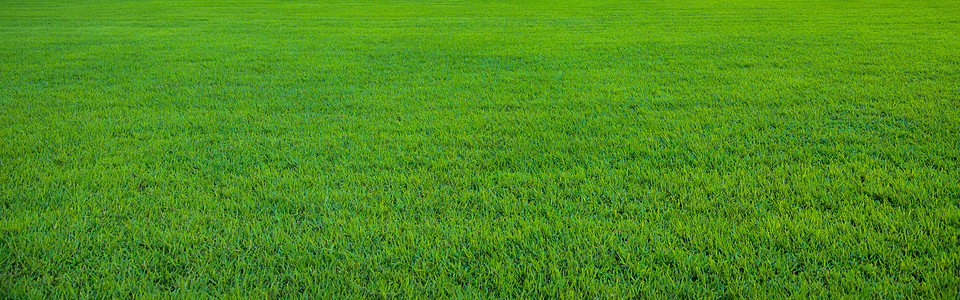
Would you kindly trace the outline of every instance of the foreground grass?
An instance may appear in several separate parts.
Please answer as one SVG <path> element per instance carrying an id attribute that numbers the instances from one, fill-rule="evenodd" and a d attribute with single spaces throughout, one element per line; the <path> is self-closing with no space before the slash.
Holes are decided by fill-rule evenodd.
<path id="1" fill-rule="evenodd" d="M 606 1 L 328 2 L 2 1 L 0 11 L 0 297 L 124 297 L 128 295 L 414 297 L 811 297 L 956 298 L 960 281 L 960 1 Z"/>

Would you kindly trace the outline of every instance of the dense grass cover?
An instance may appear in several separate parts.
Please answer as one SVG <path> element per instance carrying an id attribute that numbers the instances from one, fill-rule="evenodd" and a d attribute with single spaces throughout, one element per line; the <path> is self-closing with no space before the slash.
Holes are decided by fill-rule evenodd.
<path id="1" fill-rule="evenodd" d="M 3 1 L 0 9 L 0 298 L 170 296 L 494 297 L 498 298 L 809 297 L 957 298 L 960 279 L 960 1 L 276 1 Z"/>

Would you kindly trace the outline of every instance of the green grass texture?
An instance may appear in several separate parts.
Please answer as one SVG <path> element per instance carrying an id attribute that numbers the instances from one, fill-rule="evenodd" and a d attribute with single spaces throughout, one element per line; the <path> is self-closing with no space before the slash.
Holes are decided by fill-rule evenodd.
<path id="1" fill-rule="evenodd" d="M 76 1 L 4 0 L 0 2 L 0 298 L 344 298 L 535 299 L 790 298 L 958 299 L 960 282 L 960 1 L 665 0 L 661 1 Z"/>

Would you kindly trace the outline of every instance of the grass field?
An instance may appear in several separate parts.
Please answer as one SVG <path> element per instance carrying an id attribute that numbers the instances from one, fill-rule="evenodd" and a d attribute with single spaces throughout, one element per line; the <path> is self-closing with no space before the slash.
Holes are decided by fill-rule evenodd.
<path id="1" fill-rule="evenodd" d="M 857 298 L 956 299 L 960 293 L 960 1 L 265 1 L 2 1 L 0 12 L 0 298 L 127 298 L 131 296 L 387 298 Z"/>

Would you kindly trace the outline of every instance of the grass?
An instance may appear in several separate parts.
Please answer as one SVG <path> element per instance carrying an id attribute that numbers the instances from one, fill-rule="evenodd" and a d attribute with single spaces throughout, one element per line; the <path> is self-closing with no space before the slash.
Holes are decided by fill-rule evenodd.
<path id="1" fill-rule="evenodd" d="M 226 297 L 425 298 L 933 298 L 956 299 L 960 287 L 960 1 L 293 1 L 4 1 L 0 10 L 0 298 Z"/>

